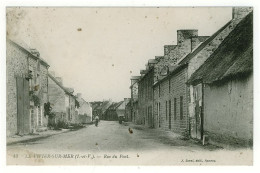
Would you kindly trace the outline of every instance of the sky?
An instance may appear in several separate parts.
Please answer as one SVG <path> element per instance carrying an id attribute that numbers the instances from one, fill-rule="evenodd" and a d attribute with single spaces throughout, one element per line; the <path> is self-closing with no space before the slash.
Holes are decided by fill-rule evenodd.
<path id="1" fill-rule="evenodd" d="M 130 97 L 130 77 L 140 75 L 140 70 L 145 69 L 145 65 L 148 60 L 164 54 L 163 50 L 163 46 L 176 44 L 177 30 L 184 29 L 198 29 L 200 36 L 210 36 L 229 21 L 232 17 L 232 8 L 221 8 L 119 8 L 43 8 L 7 8 L 7 34 L 9 38 L 27 47 L 36 48 L 40 53 L 42 58 L 47 61 L 50 66 L 49 71 L 55 71 L 55 75 L 63 78 L 63 82 L 64 86 L 74 88 L 75 93 L 82 93 L 83 98 L 88 101 L 100 101 L 110 99 L 114 101 L 120 101 L 126 98 Z"/>

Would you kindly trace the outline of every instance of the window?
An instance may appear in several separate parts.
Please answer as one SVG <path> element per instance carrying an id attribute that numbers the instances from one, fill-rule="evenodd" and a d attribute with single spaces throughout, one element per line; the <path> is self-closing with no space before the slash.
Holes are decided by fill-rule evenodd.
<path id="1" fill-rule="evenodd" d="M 168 83 L 169 87 L 169 94 L 171 91 L 171 80 L 169 78 L 169 85 Z"/>
<path id="2" fill-rule="evenodd" d="M 37 109 L 38 113 L 37 111 L 38 122 L 38 125 L 41 126 L 42 124 L 42 107 L 38 106 Z"/>
<path id="3" fill-rule="evenodd" d="M 171 100 L 168 101 L 169 105 L 169 129 L 171 129 Z"/>
<path id="4" fill-rule="evenodd" d="M 174 98 L 174 120 L 178 119 L 177 118 L 177 110 L 176 112 L 177 104 L 177 98 Z"/>
<path id="5" fill-rule="evenodd" d="M 32 130 L 34 127 L 34 111 L 33 107 L 30 107 L 30 116 L 31 124 L 30 125 L 32 126 L 30 126 Z"/>
<path id="6" fill-rule="evenodd" d="M 161 94 L 161 88 L 159 83 L 159 98 Z"/>
<path id="7" fill-rule="evenodd" d="M 159 119 L 159 128 L 160 126 L 160 121 L 161 117 L 160 119 L 161 114 L 160 116 L 161 107 L 160 103 L 158 103 L 159 107 L 158 105 L 159 109 L 158 113 L 159 112 L 158 114 L 159 116 L 158 115 Z"/>
<path id="8" fill-rule="evenodd" d="M 167 119 L 167 113 L 168 115 L 167 108 L 167 100 L 165 105 L 166 107 L 166 121 Z"/>
<path id="9" fill-rule="evenodd" d="M 182 121 L 183 117 L 183 96 L 180 96 L 180 118 Z"/>

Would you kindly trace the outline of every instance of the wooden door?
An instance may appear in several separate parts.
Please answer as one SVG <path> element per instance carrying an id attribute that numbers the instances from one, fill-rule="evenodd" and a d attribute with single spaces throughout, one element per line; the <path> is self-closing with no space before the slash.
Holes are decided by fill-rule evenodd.
<path id="1" fill-rule="evenodd" d="M 191 117 L 191 137 L 194 138 L 202 140 L 203 130 L 203 114 L 202 110 L 203 106 L 202 107 L 203 99 L 203 91 L 202 84 L 199 84 L 193 87 L 193 88 L 194 106 L 193 104 L 194 108 L 195 114 L 194 112 L 194 117 Z"/>
<path id="2" fill-rule="evenodd" d="M 171 100 L 169 100 L 169 129 L 171 129 Z"/>
<path id="3" fill-rule="evenodd" d="M 17 134 L 22 135 L 30 133 L 30 126 L 29 107 L 29 82 L 23 78 L 18 76 L 19 77 L 16 77 L 17 96 Z"/>

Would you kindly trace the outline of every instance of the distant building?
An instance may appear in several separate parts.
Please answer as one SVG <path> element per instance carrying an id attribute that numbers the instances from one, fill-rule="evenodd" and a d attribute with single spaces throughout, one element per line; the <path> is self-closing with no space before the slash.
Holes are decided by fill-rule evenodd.
<path id="1" fill-rule="evenodd" d="M 140 71 L 141 77 L 138 81 L 138 114 L 135 118 L 135 122 L 138 124 L 143 124 L 147 126 L 152 127 L 153 125 L 153 115 L 152 117 L 153 110 L 152 112 L 153 106 L 153 93 L 154 73 L 154 69 L 153 67 L 155 63 L 149 63 L 147 64 L 147 68 L 146 70 L 142 70 Z"/>
<path id="2" fill-rule="evenodd" d="M 6 42 L 7 50 L 6 60 L 7 84 L 7 115 L 6 119 L 7 125 L 7 136 L 11 136 L 16 134 L 21 135 L 32 133 L 43 128 L 46 128 L 48 119 L 44 112 L 44 104 L 49 101 L 47 96 L 48 90 L 48 75 L 47 77 L 49 65 L 41 58 L 39 52 L 36 50 L 23 47 L 7 38 L 7 44 Z"/>
<path id="3" fill-rule="evenodd" d="M 97 116 L 101 119 L 99 120 L 104 120 L 105 118 L 105 113 L 106 111 L 112 103 L 110 100 L 105 100 L 107 101 L 102 101 L 104 102 L 97 104 L 99 105 L 95 107 L 93 111 L 93 117 Z"/>
<path id="4" fill-rule="evenodd" d="M 135 106 L 133 105 L 138 103 L 138 82 L 140 78 L 140 76 L 132 76 L 131 79 L 131 84 L 130 88 L 131 92 L 131 97 L 129 102 L 126 106 L 126 110 L 125 117 L 127 121 L 135 122 L 136 124 L 135 120 L 135 117 L 138 117 L 137 113 L 138 111 L 138 106 Z"/>
<path id="5" fill-rule="evenodd" d="M 113 121 L 117 121 L 118 119 L 118 115 L 116 111 L 116 109 L 118 106 L 119 104 L 120 106 L 121 102 L 113 102 L 108 108 L 105 112 L 104 115 L 103 120 Z"/>
<path id="6" fill-rule="evenodd" d="M 63 86 L 63 81 L 61 77 L 55 77 L 55 76 L 54 72 L 50 72 L 48 75 L 48 82 L 49 80 L 48 91 L 49 101 L 51 105 L 52 109 L 52 112 L 55 113 L 55 122 L 61 121 L 69 123 L 76 123 L 75 105 L 75 101 L 76 97 L 73 94 L 74 90 L 70 88 L 67 88 Z"/>
<path id="7" fill-rule="evenodd" d="M 130 102 L 130 98 L 124 98 L 124 101 L 119 102 L 119 103 L 116 108 L 116 112 L 119 119 L 119 117 L 124 117 L 125 119 L 125 111 L 126 105 Z"/>
<path id="8" fill-rule="evenodd" d="M 76 109 L 77 114 L 77 118 L 76 122 L 81 123 L 88 123 L 92 121 L 92 108 L 90 103 L 85 101 L 82 97 L 82 94 L 81 93 L 77 93 L 76 100 L 77 100 L 79 104 L 79 108 Z"/>

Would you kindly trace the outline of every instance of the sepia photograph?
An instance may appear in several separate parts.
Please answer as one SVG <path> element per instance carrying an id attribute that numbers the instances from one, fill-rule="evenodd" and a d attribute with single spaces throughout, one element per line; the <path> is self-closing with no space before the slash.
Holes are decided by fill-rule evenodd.
<path id="1" fill-rule="evenodd" d="M 252 166 L 254 150 L 253 115 L 254 94 L 253 55 L 253 22 L 254 10 L 253 6 L 205 7 L 80 7 L 6 6 L 6 165 L 71 165 L 104 165 L 185 166 L 223 166 L 227 165 Z"/>

